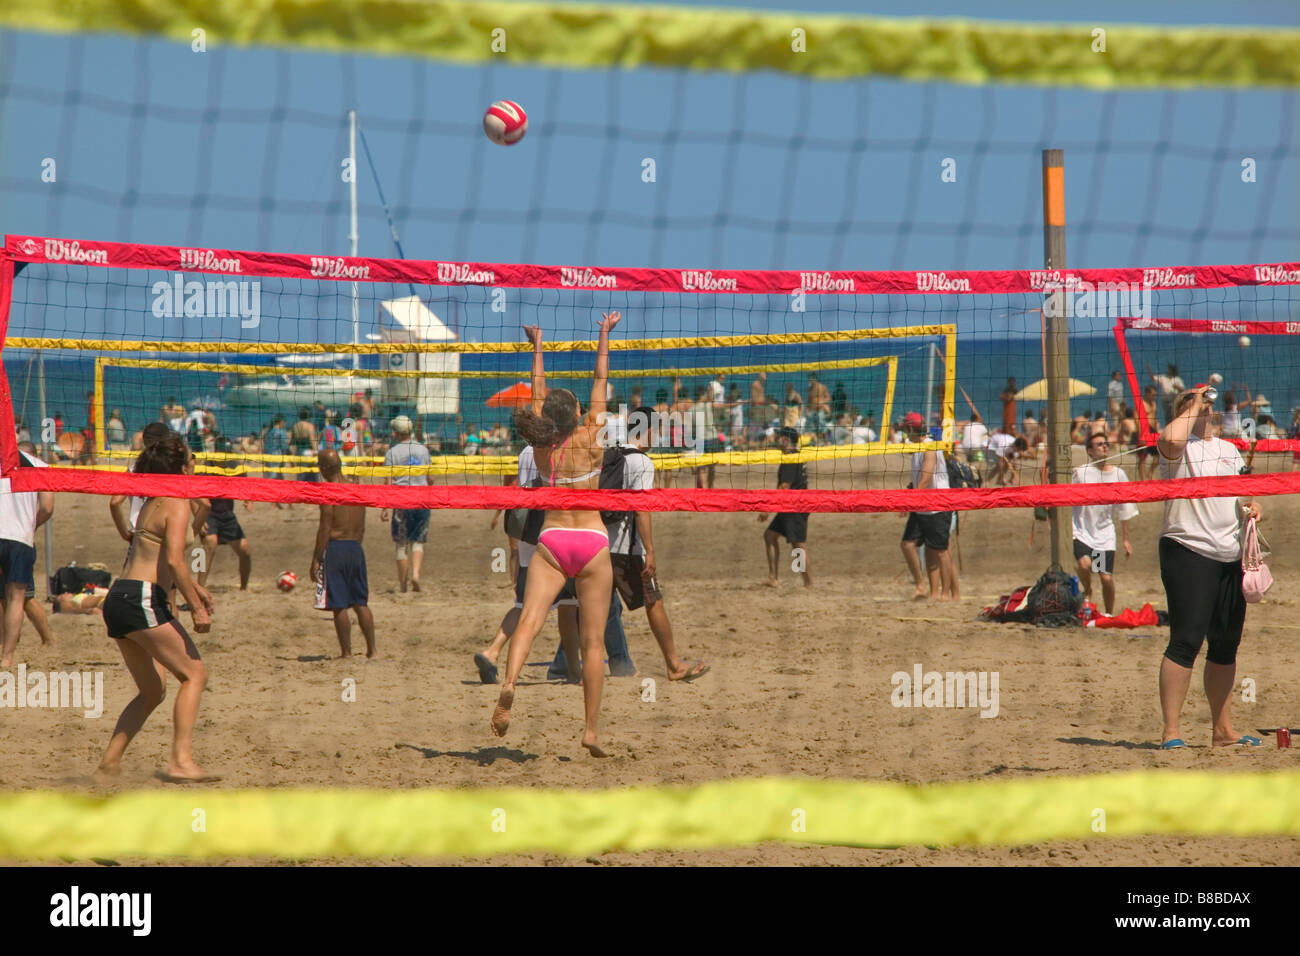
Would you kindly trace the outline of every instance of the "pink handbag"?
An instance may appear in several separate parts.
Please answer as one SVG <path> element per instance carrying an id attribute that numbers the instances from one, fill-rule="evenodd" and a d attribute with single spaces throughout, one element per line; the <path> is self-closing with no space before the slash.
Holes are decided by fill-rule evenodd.
<path id="1" fill-rule="evenodd" d="M 1254 518 L 1249 518 L 1243 531 L 1242 552 L 1243 579 L 1242 584 L 1243 596 L 1248 603 L 1259 603 L 1273 583 L 1273 578 L 1269 569 L 1265 563 Z"/>

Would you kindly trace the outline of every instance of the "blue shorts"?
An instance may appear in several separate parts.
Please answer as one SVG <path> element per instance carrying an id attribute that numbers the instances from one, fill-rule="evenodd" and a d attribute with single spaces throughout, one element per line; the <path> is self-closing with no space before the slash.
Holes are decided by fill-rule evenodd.
<path id="1" fill-rule="evenodd" d="M 391 521 L 391 529 L 393 541 L 398 544 L 409 543 L 426 543 L 430 514 L 430 509 L 394 509 Z"/>
<path id="2" fill-rule="evenodd" d="M 22 584 L 28 587 L 34 587 L 34 569 L 36 557 L 36 549 L 32 546 L 10 539 L 0 539 L 0 576 L 8 584 Z"/>
<path id="3" fill-rule="evenodd" d="M 328 543 L 323 560 L 326 589 L 326 609 L 335 610 L 368 605 L 368 584 L 365 557 L 360 542 L 347 540 L 333 540 Z"/>

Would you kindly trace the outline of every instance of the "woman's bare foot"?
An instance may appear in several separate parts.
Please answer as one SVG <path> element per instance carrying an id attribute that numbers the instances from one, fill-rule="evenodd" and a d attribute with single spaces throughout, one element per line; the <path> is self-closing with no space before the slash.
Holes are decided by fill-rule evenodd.
<path id="1" fill-rule="evenodd" d="M 416 592 L 420 592 L 421 590 L 420 580 L 416 577 L 411 577 L 411 587 L 412 591 Z"/>
<path id="2" fill-rule="evenodd" d="M 804 581 L 804 586 L 807 590 L 813 588 L 813 580 L 810 574 L 805 571 L 803 575 Z"/>
<path id="3" fill-rule="evenodd" d="M 918 589 L 914 591 L 912 598 L 913 601 L 925 601 L 930 599 L 929 592 L 926 590 Z"/>
<path id="4" fill-rule="evenodd" d="M 171 761 L 165 774 L 160 774 L 161 778 L 167 782 L 180 783 L 212 782 L 220 780 L 220 776 L 206 773 L 196 764 L 192 762 L 184 764 Z"/>
<path id="5" fill-rule="evenodd" d="M 582 746 L 587 749 L 592 756 L 600 758 L 608 757 L 610 755 L 598 744 L 595 732 L 588 732 L 583 735 L 582 742 Z"/>
<path id="6" fill-rule="evenodd" d="M 491 718 L 491 727 L 496 736 L 503 737 L 506 733 L 510 724 L 514 692 L 514 687 L 503 688 Z"/>
<path id="7" fill-rule="evenodd" d="M 769 578 L 764 582 L 765 586 L 772 588 L 777 588 L 779 585 L 778 579 L 774 578 Z"/>
<path id="8" fill-rule="evenodd" d="M 106 784 L 114 781 L 120 776 L 121 772 L 120 764 L 105 764 L 101 763 L 95 770 L 92 775 L 95 782 L 99 784 Z"/>

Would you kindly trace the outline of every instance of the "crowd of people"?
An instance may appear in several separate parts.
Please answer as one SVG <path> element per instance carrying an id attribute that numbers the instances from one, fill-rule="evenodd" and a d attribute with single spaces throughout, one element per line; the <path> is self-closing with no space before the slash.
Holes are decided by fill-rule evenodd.
<path id="1" fill-rule="evenodd" d="M 505 514 L 516 596 L 491 643 L 473 657 L 481 682 L 502 685 L 489 725 L 501 737 L 512 723 L 518 678 L 551 609 L 559 611 L 560 642 L 547 676 L 583 685 L 583 746 L 594 756 L 607 756 L 598 731 L 606 653 L 614 676 L 637 673 L 622 624 L 622 611 L 643 608 L 671 681 L 694 681 L 709 672 L 709 663 L 680 656 L 656 565 L 653 523 L 649 512 L 519 509 Z M 195 632 L 207 632 L 215 604 L 205 585 L 218 549 L 231 546 L 242 590 L 249 586 L 252 556 L 233 498 L 113 497 L 109 512 L 128 549 L 122 571 L 110 588 L 56 601 L 56 609 L 100 614 L 139 690 L 120 717 L 95 775 L 107 780 L 119 773 L 124 750 L 163 697 L 165 672 L 180 681 L 168 780 L 212 780 L 195 762 L 191 739 L 207 671 L 176 613 L 189 612 Z M 1259 743 L 1232 730 L 1228 701 L 1245 612 L 1241 591 L 1240 518 L 1260 519 L 1258 503 L 1227 498 L 1166 501 L 1159 553 L 1170 609 L 1171 637 L 1159 675 L 1165 748 L 1183 746 L 1179 721 L 1194 658 L 1207 637 L 1210 645 L 1205 679 L 1216 745 Z M 691 398 L 678 380 L 652 404 L 637 404 L 611 444 L 608 431 L 609 334 L 621 319 L 616 311 L 601 322 L 591 397 L 585 410 L 572 391 L 546 388 L 541 330 L 525 328 L 534 347 L 530 405 L 517 411 L 512 424 L 526 445 L 517 457 L 519 486 L 650 490 L 658 484 L 647 430 L 628 426 L 667 410 L 706 414 L 724 408 L 734 439 L 750 444 L 769 433 L 746 421 L 739 388 L 719 375 Z M 427 486 L 431 454 L 407 415 L 395 415 L 376 440 L 369 418 L 374 409 L 359 401 L 350 408 L 348 428 L 327 408 L 320 429 L 306 407 L 290 429 L 280 417 L 245 444 L 221 436 L 209 411 L 169 406 L 136 436 L 140 447 L 131 469 L 138 475 L 194 473 L 196 455 L 212 448 L 233 473 L 241 454 L 258 450 L 312 458 L 319 480 L 345 483 L 344 458 L 382 448 L 392 487 Z M 1002 425 L 991 434 L 973 405 L 950 457 L 932 447 L 910 452 L 910 489 L 939 490 L 1020 480 L 1012 461 L 1040 453 L 1044 430 L 1031 413 L 1017 426 L 1013 378 L 1003 393 Z M 363 544 L 366 507 L 322 504 L 309 568 L 319 609 L 331 611 L 341 656 L 350 656 L 352 616 L 361 628 L 368 657 L 378 653 Z M 1239 474 L 1246 468 L 1240 455 L 1220 434 L 1245 419 L 1225 421 L 1202 385 L 1160 404 L 1163 427 L 1152 446 L 1162 478 Z M 54 513 L 52 493 L 0 493 L 0 591 L 4 604 L 0 667 L 12 667 L 22 623 L 34 597 L 35 530 Z M 957 512 L 924 510 L 908 514 L 899 545 L 918 600 L 961 601 Z M 1075 506 L 1071 529 L 1078 579 L 1089 602 L 1097 578 L 1106 615 L 1116 608 L 1116 554 L 1131 555 L 1132 505 Z M 1088 458 L 1071 476 L 1077 484 L 1104 484 L 1129 480 L 1110 452 L 1125 423 L 1122 391 L 1108 390 L 1109 415 L 1081 416 L 1075 430 Z M 798 492 L 809 488 L 802 399 L 790 384 L 769 430 L 782 455 L 775 487 Z M 808 512 L 759 517 L 770 586 L 779 587 L 782 538 L 789 547 L 789 565 L 812 588 Z M 430 512 L 418 507 L 381 510 L 394 544 L 398 589 L 419 591 Z M 855 428 L 844 395 L 811 378 L 808 407 L 820 435 Z M 908 412 L 893 437 L 919 445 L 934 436 L 921 413 Z M 750 386 L 749 408 L 770 408 L 761 373 Z M 204 544 L 206 561 L 196 569 L 188 549 L 191 538 Z M 23 465 L 44 466 L 27 440 L 20 445 Z M 726 433 L 707 439 L 705 451 L 725 447 Z M 1259 396 L 1233 408 L 1268 409 Z M 706 466 L 696 470 L 698 483 L 713 483 Z M 1165 378 L 1182 385 L 1172 365 Z"/>

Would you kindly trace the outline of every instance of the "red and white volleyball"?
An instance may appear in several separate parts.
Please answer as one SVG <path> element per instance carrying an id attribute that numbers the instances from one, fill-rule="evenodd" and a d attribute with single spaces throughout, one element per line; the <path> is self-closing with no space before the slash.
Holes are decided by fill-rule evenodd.
<path id="1" fill-rule="evenodd" d="M 279 577 L 277 581 L 277 586 L 281 591 L 288 592 L 292 590 L 296 585 L 297 581 L 297 577 L 295 573 L 291 571 L 284 571 Z"/>
<path id="2" fill-rule="evenodd" d="M 528 120 L 524 110 L 517 102 L 502 100 L 493 103 L 486 112 L 483 119 L 483 127 L 488 138 L 499 145 L 512 145 L 522 139 L 527 130 Z"/>

